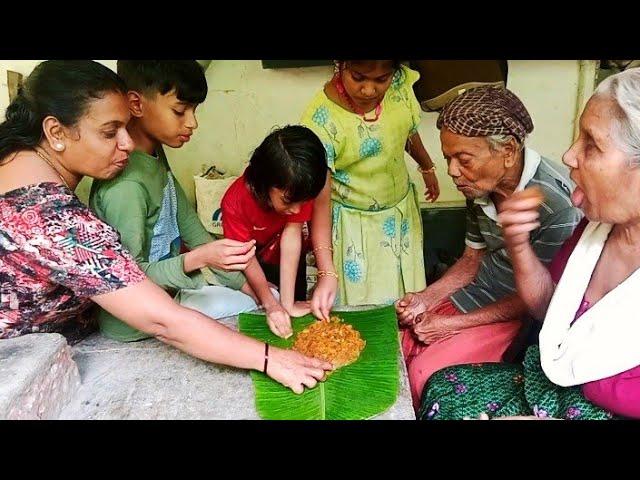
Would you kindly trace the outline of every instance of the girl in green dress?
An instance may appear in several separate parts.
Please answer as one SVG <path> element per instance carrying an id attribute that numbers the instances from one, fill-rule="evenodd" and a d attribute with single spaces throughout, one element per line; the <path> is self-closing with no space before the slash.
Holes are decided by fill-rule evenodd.
<path id="1" fill-rule="evenodd" d="M 423 251 L 423 239 L 418 188 L 411 183 L 404 158 L 405 150 L 416 161 L 426 186 L 425 198 L 433 202 L 439 197 L 439 188 L 433 163 L 423 144 L 418 131 L 421 109 L 411 86 L 420 78 L 418 73 L 393 60 L 348 60 L 336 62 L 335 76 L 313 97 L 300 122 L 313 130 L 324 143 L 331 172 L 330 205 L 317 204 L 314 218 L 332 218 L 331 245 L 335 264 L 340 280 L 337 304 L 348 305 L 391 303 L 409 291 L 418 291 L 426 287 Z M 324 247 L 313 243 L 316 250 Z"/>

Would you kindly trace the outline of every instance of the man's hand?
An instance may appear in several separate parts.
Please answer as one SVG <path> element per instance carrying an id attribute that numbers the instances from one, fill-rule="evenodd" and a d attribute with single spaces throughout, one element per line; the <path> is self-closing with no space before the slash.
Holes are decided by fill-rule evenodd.
<path id="1" fill-rule="evenodd" d="M 457 334 L 460 330 L 464 329 L 464 322 L 460 321 L 459 316 L 442 315 L 429 312 L 422 312 L 418 317 L 412 329 L 419 341 L 428 345 L 451 337 Z"/>

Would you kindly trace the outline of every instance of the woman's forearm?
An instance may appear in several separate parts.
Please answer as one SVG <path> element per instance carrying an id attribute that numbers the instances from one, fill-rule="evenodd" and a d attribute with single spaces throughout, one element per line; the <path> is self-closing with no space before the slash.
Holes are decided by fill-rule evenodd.
<path id="1" fill-rule="evenodd" d="M 540 262 L 530 244 L 526 243 L 517 247 L 516 249 L 509 249 L 509 253 L 514 271 L 515 282 L 518 294 L 523 301 L 534 318 L 538 320 L 542 320 L 546 314 L 547 309 L 554 292 L 554 284 L 548 269 Z"/>
<path id="2" fill-rule="evenodd" d="M 164 291 L 148 279 L 138 284 L 110 293 L 91 298 L 106 310 L 129 325 L 152 335 L 160 340 L 202 360 L 243 368 L 261 370 L 264 359 L 264 344 L 249 337 L 244 336 L 224 326 L 199 312 L 179 305 Z"/>

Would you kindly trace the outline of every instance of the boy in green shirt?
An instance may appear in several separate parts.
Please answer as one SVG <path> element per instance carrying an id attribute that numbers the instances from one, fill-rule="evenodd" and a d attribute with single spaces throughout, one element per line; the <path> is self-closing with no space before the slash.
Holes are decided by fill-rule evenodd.
<path id="1" fill-rule="evenodd" d="M 239 242 L 227 239 L 215 241 L 205 229 L 170 169 L 161 146 L 178 148 L 186 143 L 198 125 L 195 115 L 196 107 L 206 99 L 207 85 L 202 67 L 195 61 L 118 61 L 116 69 L 127 85 L 131 118 L 127 128 L 137 148 L 130 154 L 127 167 L 114 179 L 93 181 L 89 204 L 99 217 L 119 231 L 121 240 L 150 279 L 160 286 L 174 293 L 178 302 L 214 318 L 222 318 L 257 308 L 255 296 L 241 272 L 255 253 L 254 242 Z M 134 341 L 150 337 L 100 309 L 98 315 L 100 329 L 106 336 L 122 341 Z M 181 254 L 183 242 L 191 250 Z"/>

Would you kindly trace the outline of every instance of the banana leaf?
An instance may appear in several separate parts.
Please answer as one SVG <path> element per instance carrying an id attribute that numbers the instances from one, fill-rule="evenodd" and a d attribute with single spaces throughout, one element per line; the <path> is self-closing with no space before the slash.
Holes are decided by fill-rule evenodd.
<path id="1" fill-rule="evenodd" d="M 307 389 L 299 396 L 261 372 L 251 371 L 256 397 L 256 408 L 262 419 L 277 420 L 346 420 L 351 419 L 358 420 L 370 418 L 384 412 L 394 404 L 398 395 L 400 380 L 398 362 L 399 349 L 398 330 L 395 309 L 393 305 L 372 310 L 334 313 L 359 331 L 366 345 L 357 361 L 331 373 L 327 379 L 312 389 Z M 239 329 L 243 333 L 278 347 L 291 348 L 296 335 L 317 319 L 310 315 L 292 320 L 294 335 L 287 339 L 281 339 L 269 331 L 265 315 L 248 313 L 239 315 Z"/>

